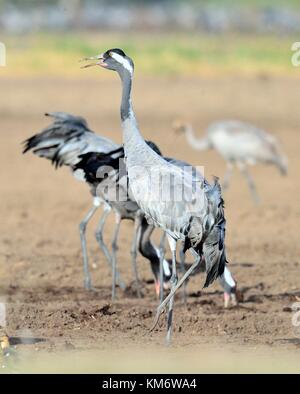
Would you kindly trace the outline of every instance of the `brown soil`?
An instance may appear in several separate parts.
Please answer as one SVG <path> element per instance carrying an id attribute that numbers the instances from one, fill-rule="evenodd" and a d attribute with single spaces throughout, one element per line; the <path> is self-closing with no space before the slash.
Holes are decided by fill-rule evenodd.
<path id="1" fill-rule="evenodd" d="M 46 111 L 61 110 L 83 115 L 89 120 L 90 127 L 99 133 L 120 141 L 119 106 L 120 87 L 118 79 L 104 80 L 95 78 L 87 80 L 39 79 L 13 81 L 1 79 L 0 111 L 1 117 L 1 144 L 0 148 L 1 182 L 0 294 L 7 306 L 7 331 L 10 336 L 20 337 L 29 335 L 47 340 L 35 345 L 50 350 L 63 348 L 100 346 L 107 349 L 135 345 L 162 343 L 165 327 L 163 318 L 157 331 L 147 335 L 157 304 L 149 264 L 140 256 L 138 262 L 144 297 L 137 300 L 130 288 L 132 280 L 129 248 L 133 227 L 131 222 L 122 223 L 119 256 L 119 269 L 129 286 L 127 293 L 118 290 L 118 300 L 112 305 L 110 299 L 110 273 L 104 258 L 98 250 L 93 234 L 97 221 L 93 220 L 89 226 L 88 239 L 93 279 L 97 291 L 92 293 L 84 292 L 78 226 L 91 202 L 88 188 L 71 177 L 67 169 L 54 170 L 49 163 L 30 154 L 21 156 L 21 141 L 39 130 L 47 123 L 42 114 Z M 189 147 L 182 136 L 173 135 L 170 122 L 179 117 L 192 121 L 199 135 L 208 123 L 216 119 L 237 118 L 253 122 L 279 137 L 289 158 L 289 175 L 282 178 L 275 168 L 259 166 L 251 169 L 263 202 L 258 207 L 253 204 L 244 180 L 238 173 L 234 174 L 231 187 L 225 196 L 227 223 L 227 244 L 230 267 L 244 296 L 244 302 L 237 308 L 223 309 L 222 291 L 217 283 L 202 292 L 203 276 L 194 277 L 188 285 L 188 306 L 184 308 L 178 296 L 175 311 L 174 346 L 181 347 L 198 343 L 212 343 L 218 345 L 270 345 L 290 350 L 300 347 L 300 338 L 292 324 L 292 304 L 300 297 L 299 274 L 299 240 L 300 186 L 298 176 L 300 161 L 298 152 L 300 140 L 299 128 L 300 120 L 299 105 L 300 99 L 299 80 L 281 77 L 260 79 L 225 78 L 216 80 L 140 78 L 137 74 L 134 94 L 135 108 L 144 136 L 158 143 L 164 154 L 187 160 L 196 165 L 205 165 L 206 176 L 217 175 L 222 176 L 225 170 L 224 161 L 214 152 L 197 153 Z M 114 220 L 112 216 L 107 222 L 105 240 L 110 241 Z"/>

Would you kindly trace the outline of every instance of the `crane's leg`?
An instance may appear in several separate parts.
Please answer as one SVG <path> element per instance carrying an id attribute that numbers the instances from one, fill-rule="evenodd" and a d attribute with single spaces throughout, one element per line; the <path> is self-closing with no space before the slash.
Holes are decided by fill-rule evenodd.
<path id="1" fill-rule="evenodd" d="M 103 237 L 103 232 L 105 223 L 108 216 L 111 211 L 111 207 L 106 203 L 104 203 L 104 208 L 103 213 L 100 219 L 97 227 L 95 233 L 95 237 L 98 243 L 100 248 L 105 256 L 110 267 L 112 267 L 112 261 L 110 253 L 107 247 L 104 242 Z"/>
<path id="2" fill-rule="evenodd" d="M 241 172 L 244 176 L 245 177 L 249 187 L 251 195 L 255 203 L 258 204 L 260 203 L 260 200 L 253 180 L 244 163 L 238 163 L 238 166 Z"/>
<path id="3" fill-rule="evenodd" d="M 111 211 L 111 207 L 106 203 L 104 203 L 104 211 L 97 226 L 95 234 L 96 239 L 102 251 L 105 256 L 108 263 L 111 269 L 112 269 L 112 258 L 107 246 L 104 242 L 103 237 L 103 232 L 105 223 L 108 216 Z M 120 275 L 118 271 L 116 271 L 116 277 L 117 283 L 122 290 L 125 290 L 126 286 L 124 282 L 122 280 Z"/>
<path id="4" fill-rule="evenodd" d="M 180 269 L 183 276 L 185 272 L 185 254 L 183 248 L 183 244 L 180 249 Z M 184 305 L 186 305 L 187 299 L 187 294 L 186 290 L 187 286 L 187 282 L 186 280 L 183 284 L 182 289 L 182 300 Z"/>
<path id="5" fill-rule="evenodd" d="M 139 233 L 141 226 L 141 215 L 138 214 L 135 219 L 134 226 L 134 232 L 133 241 L 131 247 L 131 254 L 132 268 L 136 286 L 137 290 L 137 294 L 140 299 L 141 297 L 140 284 L 139 282 L 137 266 L 137 247 L 138 243 Z"/>
<path id="6" fill-rule="evenodd" d="M 233 278 L 229 269 L 225 266 L 224 272 L 223 275 L 219 276 L 218 280 L 224 291 L 224 307 L 227 308 L 231 302 L 233 306 L 234 306 L 238 305 L 238 301 L 236 293 L 236 283 Z"/>
<path id="7" fill-rule="evenodd" d="M 171 284 L 171 292 L 176 287 L 178 279 L 177 277 L 176 264 L 176 247 L 177 241 L 172 238 L 170 235 L 167 236 L 172 255 L 172 275 L 170 280 Z M 171 339 L 173 326 L 173 319 L 174 299 L 174 295 L 175 297 L 174 293 L 173 295 L 170 299 L 169 303 L 169 307 L 167 319 L 167 331 L 166 342 L 168 345 L 171 343 Z"/>
<path id="8" fill-rule="evenodd" d="M 150 327 L 150 332 L 153 331 L 158 323 L 161 314 L 163 310 L 172 297 L 173 297 L 177 290 L 185 281 L 192 273 L 196 268 L 200 262 L 201 260 L 201 256 L 199 256 L 196 252 L 192 250 L 193 256 L 194 254 L 195 259 L 194 263 L 191 266 L 186 272 L 180 279 L 174 288 L 172 288 L 169 294 L 159 306 L 157 309 L 156 318 L 155 316 L 154 322 L 151 328 Z"/>
<path id="9" fill-rule="evenodd" d="M 165 254 L 165 246 L 166 232 L 163 231 L 159 246 L 159 261 L 160 259 L 159 266 L 159 297 L 160 303 L 162 303 L 164 294 L 164 290 L 163 286 L 164 282 L 164 272 L 163 265 Z"/>
<path id="10" fill-rule="evenodd" d="M 118 213 L 115 214 L 116 223 L 112 242 L 112 301 L 116 300 L 115 299 L 116 291 L 116 280 L 117 264 L 117 260 L 116 256 L 118 248 L 118 239 L 121 221 L 121 215 Z"/>
<path id="11" fill-rule="evenodd" d="M 229 188 L 229 183 L 231 179 L 233 171 L 233 164 L 231 162 L 227 162 L 227 169 L 223 179 L 222 188 L 223 192 L 224 191 Z"/>
<path id="12" fill-rule="evenodd" d="M 91 278 L 89 269 L 88 258 L 87 248 L 86 241 L 86 229 L 87 225 L 101 204 L 101 200 L 95 198 L 93 207 L 90 209 L 84 218 L 81 222 L 79 226 L 82 253 L 83 261 L 84 281 L 84 285 L 85 289 L 90 290 L 92 289 Z"/>

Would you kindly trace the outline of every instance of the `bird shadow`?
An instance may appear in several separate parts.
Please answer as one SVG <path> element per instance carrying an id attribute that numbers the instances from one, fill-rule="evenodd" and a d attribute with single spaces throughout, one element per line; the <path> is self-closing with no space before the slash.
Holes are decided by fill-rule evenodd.
<path id="1" fill-rule="evenodd" d="M 255 266 L 255 264 L 254 263 L 246 262 L 238 262 L 234 263 L 230 262 L 229 267 L 235 267 L 250 268 Z"/>
<path id="2" fill-rule="evenodd" d="M 37 343 L 46 342 L 46 339 L 37 337 L 9 337 L 9 339 L 10 345 L 14 346 L 19 345 L 32 345 Z"/>
<path id="3" fill-rule="evenodd" d="M 300 338 L 279 338 L 275 340 L 277 341 L 275 342 L 278 342 L 289 343 L 300 347 Z"/>
<path id="4" fill-rule="evenodd" d="M 249 295 L 246 299 L 245 297 L 243 303 L 257 303 L 261 304 L 266 300 L 273 301 L 284 300 L 288 300 L 293 301 L 291 300 L 295 299 L 300 296 L 300 291 L 296 291 L 292 292 L 272 293 L 255 294 Z M 243 288 L 242 291 L 244 295 L 248 289 Z M 251 289 L 250 287 L 249 290 Z"/>

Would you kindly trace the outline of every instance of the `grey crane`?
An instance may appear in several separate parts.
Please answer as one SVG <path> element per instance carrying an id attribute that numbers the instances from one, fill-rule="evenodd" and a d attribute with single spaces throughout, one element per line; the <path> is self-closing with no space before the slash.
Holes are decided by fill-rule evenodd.
<path id="1" fill-rule="evenodd" d="M 132 220 L 139 223 L 135 227 L 135 232 L 131 249 L 133 272 L 138 283 L 138 279 L 136 261 L 136 256 L 137 244 L 141 254 L 150 261 L 151 267 L 155 280 L 155 288 L 158 296 L 161 290 L 161 284 L 165 290 L 169 289 L 169 280 L 171 276 L 171 266 L 170 261 L 163 258 L 164 251 L 163 251 L 151 242 L 151 236 L 154 230 L 154 226 L 149 225 L 132 196 L 128 183 L 128 176 L 124 161 L 124 149 L 121 148 L 105 154 L 92 152 L 80 156 L 81 160 L 74 168 L 83 170 L 85 179 L 96 194 L 106 201 L 120 215 L 122 220 L 127 219 Z M 234 305 L 238 303 L 237 294 L 237 283 L 233 278 L 229 269 L 225 266 L 225 273 L 218 279 L 224 291 L 224 304 L 225 308 L 229 306 L 230 302 Z M 169 162 L 183 169 L 190 168 L 190 165 L 185 162 L 171 158 L 164 158 Z M 199 179 L 205 183 L 206 187 L 210 188 L 208 182 L 192 167 L 194 177 Z M 151 140 L 146 143 L 161 156 L 161 152 Z M 205 271 L 205 263 L 203 259 L 198 270 L 195 270 L 193 274 Z M 112 272 L 116 272 L 116 258 L 114 255 L 113 261 L 114 267 Z M 115 292 L 115 285 L 113 280 L 113 295 Z M 160 265 L 161 261 L 163 266 L 160 271 Z M 187 264 L 184 268 L 186 271 Z"/>
<path id="2" fill-rule="evenodd" d="M 178 132 L 184 132 L 188 142 L 194 149 L 199 150 L 214 149 L 227 161 L 227 170 L 223 182 L 223 189 L 227 189 L 232 175 L 234 165 L 236 165 L 246 179 L 252 197 L 257 204 L 259 199 L 254 182 L 246 166 L 258 163 L 271 164 L 276 166 L 282 175 L 286 175 L 287 171 L 287 159 L 280 149 L 276 138 L 263 130 L 247 123 L 236 120 L 227 120 L 212 123 L 207 129 L 204 136 L 200 139 L 195 136 L 193 128 L 190 123 L 174 122 L 174 129 Z"/>
<path id="3" fill-rule="evenodd" d="M 224 240 L 225 234 L 225 221 L 220 187 L 217 180 L 208 190 L 204 190 L 204 183 L 195 182 L 192 176 L 188 176 L 187 172 L 167 161 L 160 156 L 148 146 L 140 133 L 131 102 L 131 91 L 134 65 L 132 60 L 121 49 L 112 49 L 92 58 L 97 62 L 88 65 L 98 65 L 117 72 L 122 81 L 121 117 L 126 164 L 130 187 L 135 200 L 144 213 L 148 221 L 166 231 L 172 255 L 172 266 L 171 289 L 169 294 L 158 308 L 155 325 L 165 305 L 169 305 L 168 312 L 167 343 L 170 343 L 172 331 L 174 296 L 177 290 L 199 264 L 202 256 L 204 256 L 207 276 L 204 287 L 208 286 L 219 276 L 223 275 L 226 262 L 226 257 Z M 195 261 L 178 282 L 177 280 L 176 263 L 176 247 L 178 239 L 184 241 L 185 247 L 184 251 L 190 249 L 195 257 Z"/>
<path id="4" fill-rule="evenodd" d="M 235 306 L 238 304 L 240 294 L 237 290 L 237 283 L 234 279 L 230 271 L 225 264 L 224 273 L 218 277 L 219 282 L 224 291 L 224 305 L 226 309 L 231 303 Z M 171 158 L 164 158 L 169 162 L 179 167 L 184 171 L 188 170 L 191 171 L 194 182 L 199 182 L 203 185 L 205 190 L 209 193 L 212 187 L 199 171 L 188 163 L 184 161 Z M 182 249 L 180 250 L 181 266 L 182 273 L 185 272 L 184 263 L 185 259 L 184 248 L 184 244 Z M 203 257 L 197 270 L 194 270 L 193 275 L 197 273 L 205 271 L 205 261 Z M 184 288 L 183 296 L 185 302 L 185 290 Z"/>
<path id="5" fill-rule="evenodd" d="M 136 261 L 139 238 L 144 235 L 139 232 L 143 215 L 139 207 L 132 196 L 128 185 L 127 174 L 124 161 L 124 151 L 122 147 L 108 153 L 90 152 L 80 156 L 81 161 L 74 166 L 74 170 L 79 170 L 83 171 L 86 182 L 90 185 L 93 195 L 99 196 L 103 200 L 114 210 L 116 218 L 116 224 L 113 237 L 112 248 L 112 269 L 113 273 L 112 286 L 112 298 L 115 299 L 116 287 L 117 259 L 116 255 L 118 248 L 118 242 L 121 220 L 130 220 L 134 221 L 134 234 L 131 248 L 132 264 L 138 294 L 140 297 L 139 282 Z M 160 153 L 157 146 L 153 142 L 148 142 L 152 147 Z M 158 250 L 155 249 L 156 258 L 159 259 Z M 144 226 L 141 231 L 148 233 Z M 142 255 L 146 254 L 142 247 Z M 153 258 L 149 258 L 150 262 L 153 262 Z"/>
<path id="6" fill-rule="evenodd" d="M 106 161 L 102 161 L 103 171 L 106 171 L 106 167 L 111 159 L 111 164 L 118 160 L 118 150 L 123 152 L 123 148 L 107 138 L 97 135 L 90 130 L 85 119 L 81 117 L 62 112 L 54 112 L 45 114 L 54 118 L 54 122 L 39 133 L 31 137 L 25 141 L 24 153 L 30 150 L 39 157 L 43 157 L 49 159 L 57 167 L 64 165 L 70 167 L 73 174 L 76 179 L 85 181 L 89 184 L 91 193 L 93 197 L 93 206 L 80 224 L 80 235 L 83 258 L 85 285 L 87 289 L 92 289 L 91 279 L 88 262 L 88 258 L 86 242 L 86 229 L 89 222 L 101 204 L 103 205 L 104 209 L 95 234 L 97 240 L 113 271 L 112 288 L 112 297 L 114 300 L 116 283 L 124 290 L 125 286 L 121 280 L 118 272 L 116 269 L 116 262 L 117 240 L 119 232 L 121 220 L 130 218 L 135 221 L 135 226 L 134 239 L 131 250 L 133 271 L 135 275 L 136 283 L 138 280 L 136 266 L 136 246 L 138 242 L 139 213 L 137 205 L 133 200 L 127 201 L 124 195 L 125 191 L 119 183 L 117 183 L 118 189 L 124 194 L 119 196 L 120 201 L 116 201 L 106 193 L 96 194 L 96 186 L 94 182 L 87 182 L 91 179 L 83 176 L 86 163 L 83 159 L 84 156 L 93 158 L 97 153 L 106 157 Z M 112 244 L 112 257 L 103 239 L 103 231 L 106 220 L 112 209 L 115 211 L 116 224 Z M 167 269 L 166 262 L 164 262 L 163 281 L 167 284 L 168 278 L 165 273 Z M 93 162 L 89 162 L 88 170 L 91 171 L 91 167 L 101 163 L 97 163 Z M 147 255 L 143 243 L 140 248 L 142 255 Z M 114 186 L 114 178 L 116 174 L 110 173 L 110 181 Z M 144 239 L 143 230 L 140 235 Z M 139 295 L 139 288 L 137 282 L 137 290 Z M 112 184 L 109 190 L 112 191 Z"/>
<path id="7" fill-rule="evenodd" d="M 106 153 L 121 147 L 109 139 L 96 134 L 89 128 L 85 119 L 81 117 L 62 112 L 52 112 L 44 114 L 53 118 L 53 123 L 48 126 L 39 133 L 32 136 L 25 141 L 23 153 L 32 150 L 35 155 L 51 160 L 56 168 L 64 165 L 70 167 L 72 173 L 77 180 L 84 180 L 80 171 L 74 169 L 74 167 L 80 160 L 79 156 L 84 153 L 95 152 Z M 92 289 L 91 278 L 89 270 L 87 249 L 86 242 L 86 229 L 88 224 L 102 203 L 104 210 L 95 234 L 100 247 L 110 265 L 112 265 L 109 251 L 103 240 L 103 230 L 106 218 L 111 210 L 111 207 L 91 190 L 93 198 L 93 205 L 79 225 L 83 261 L 84 277 L 84 287 L 89 290 Z M 117 272 L 118 282 L 121 288 L 125 289 L 125 286 Z"/>

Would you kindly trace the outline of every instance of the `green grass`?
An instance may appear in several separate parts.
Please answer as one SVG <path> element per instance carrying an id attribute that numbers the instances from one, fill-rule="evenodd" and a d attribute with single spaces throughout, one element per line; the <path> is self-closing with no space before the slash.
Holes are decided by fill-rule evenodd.
<path id="1" fill-rule="evenodd" d="M 261 72 L 272 73 L 294 73 L 299 70 L 291 66 L 291 43 L 300 39 L 295 37 L 228 35 L 216 36 L 197 34 L 140 34 L 103 34 L 99 33 L 67 34 L 61 34 L 41 34 L 22 37 L 7 37 L 3 40 L 7 48 L 7 65 L 3 73 L 9 75 L 38 74 L 56 75 L 63 74 L 76 75 L 82 73 L 79 66 L 78 60 L 82 57 L 93 55 L 112 47 L 122 47 L 135 61 L 139 73 L 151 75 L 160 74 L 164 75 L 234 73 L 257 73 Z"/>

